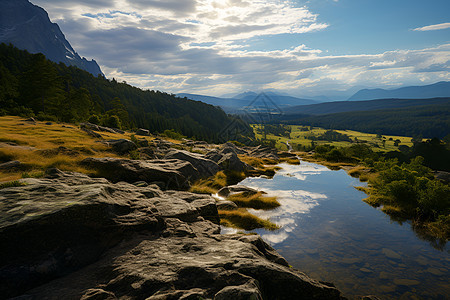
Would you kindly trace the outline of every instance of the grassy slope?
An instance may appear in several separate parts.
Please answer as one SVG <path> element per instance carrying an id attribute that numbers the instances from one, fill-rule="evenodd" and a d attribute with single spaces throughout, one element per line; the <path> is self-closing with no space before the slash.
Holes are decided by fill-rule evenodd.
<path id="1" fill-rule="evenodd" d="M 366 141 L 371 144 L 377 144 L 381 147 L 376 148 L 377 151 L 391 151 L 398 150 L 398 147 L 394 146 L 394 142 L 397 138 L 401 141 L 400 145 L 412 146 L 411 138 L 409 137 L 383 135 L 386 139 L 385 149 L 383 148 L 380 139 L 376 138 L 376 134 L 365 133 L 349 130 L 334 130 L 340 133 L 348 135 L 353 141 L 355 137 L 360 141 Z M 312 135 L 317 136 L 324 133 L 326 129 L 314 127 L 309 131 L 299 131 L 304 126 L 289 125 L 292 129 L 290 136 L 290 144 L 299 144 L 305 146 L 311 145 L 311 140 L 306 137 Z M 277 141 L 276 146 L 278 149 L 287 150 L 286 142 L 289 141 L 289 138 L 268 134 L 266 138 L 272 139 Z M 353 143 L 347 142 L 314 141 L 316 145 L 324 144 L 328 144 L 339 147 L 344 147 L 349 146 Z M 256 133 L 256 129 L 255 131 L 256 138 L 261 139 L 262 135 Z M 255 129 L 260 125 L 254 124 L 251 126 Z M 392 140 L 388 139 L 392 138 Z"/>
<path id="2" fill-rule="evenodd" d="M 25 176 L 32 176 L 40 173 L 47 168 L 52 167 L 57 167 L 62 170 L 89 173 L 93 172 L 80 166 L 79 162 L 87 157 L 118 157 L 111 149 L 86 133 L 73 124 L 57 124 L 47 125 L 43 122 L 38 122 L 34 124 L 25 121 L 22 117 L 4 116 L 0 118 L 0 143 L 4 143 L 0 149 L 0 163 L 10 160 L 19 160 L 23 165 L 19 170 L 6 170 L 0 171 L 0 182 L 19 179 Z M 116 139 L 125 138 L 130 139 L 131 133 L 117 134 L 102 132 L 101 135 L 106 139 Z M 19 147 L 5 145 L 5 143 L 13 143 L 19 145 Z M 57 151 L 60 146 L 67 148 L 67 150 L 61 151 Z"/>

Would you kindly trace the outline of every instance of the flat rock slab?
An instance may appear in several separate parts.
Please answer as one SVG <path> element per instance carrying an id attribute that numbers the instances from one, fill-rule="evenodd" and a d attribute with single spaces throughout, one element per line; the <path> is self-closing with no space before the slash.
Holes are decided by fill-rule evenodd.
<path id="1" fill-rule="evenodd" d="M 283 257 L 256 235 L 220 235 L 217 210 L 214 199 L 209 196 L 177 191 L 161 191 L 156 185 L 146 185 L 139 181 L 135 185 L 124 182 L 112 183 L 102 178 L 94 179 L 78 173 L 66 173 L 52 168 L 46 178 L 22 180 L 28 185 L 1 189 L 0 196 L 0 294 L 6 298 L 18 296 L 22 299 L 185 299 L 327 299 L 342 299 L 338 290 L 329 284 L 321 283 L 290 267 Z"/>
<path id="2" fill-rule="evenodd" d="M 200 178 L 200 174 L 198 170 L 192 166 L 190 162 L 176 159 L 156 160 L 136 160 L 109 158 L 87 158 L 82 161 L 82 164 L 99 171 L 103 177 L 114 182 L 123 181 L 131 183 L 138 181 L 144 181 L 149 183 L 154 182 L 163 182 L 165 189 L 189 189 L 190 183 Z"/>

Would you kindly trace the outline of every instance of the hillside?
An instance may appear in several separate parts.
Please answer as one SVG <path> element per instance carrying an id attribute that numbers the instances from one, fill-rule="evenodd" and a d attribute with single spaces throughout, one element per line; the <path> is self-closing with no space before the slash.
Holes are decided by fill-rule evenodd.
<path id="1" fill-rule="evenodd" d="M 378 133 L 386 135 L 419 136 L 430 138 L 435 137 L 442 138 L 446 136 L 450 133 L 450 99 L 445 102 L 432 105 L 415 106 L 411 107 L 368 111 L 358 111 L 338 113 L 314 116 L 300 116 L 295 119 L 295 115 L 285 116 L 275 122 L 281 122 L 289 124 L 317 126 L 332 129 L 347 129 L 370 133 Z"/>
<path id="2" fill-rule="evenodd" d="M 438 104 L 447 103 L 450 99 L 449 97 L 445 98 L 421 99 L 383 99 L 363 101 L 347 101 L 329 102 L 310 105 L 306 105 L 291 107 L 285 110 L 286 115 L 306 114 L 307 115 L 319 115 L 344 112 L 359 111 L 367 111 L 385 109 L 390 109 L 406 107 Z"/>
<path id="3" fill-rule="evenodd" d="M 318 101 L 307 99 L 303 99 L 285 95 L 278 94 L 273 92 L 264 92 L 260 93 L 250 92 L 246 92 L 230 98 L 216 97 L 195 94 L 181 93 L 177 95 L 177 96 L 199 101 L 209 104 L 222 107 L 227 113 L 241 114 L 247 112 L 247 108 L 257 106 L 260 98 L 263 95 L 267 102 L 277 110 L 285 108 L 286 109 L 294 106 L 316 104 Z"/>
<path id="4" fill-rule="evenodd" d="M 103 74 L 95 60 L 90 61 L 80 57 L 67 40 L 57 24 L 51 22 L 46 11 L 40 7 L 34 5 L 27 0 L 2 0 L 0 3 L 0 43 L 12 44 L 20 49 L 29 51 L 31 53 L 42 53 L 50 60 L 57 63 L 62 62 L 68 66 L 72 65 L 89 72 L 95 76 Z"/>
<path id="5" fill-rule="evenodd" d="M 422 86 L 413 86 L 387 90 L 383 89 L 364 89 L 359 91 L 349 98 L 350 101 L 369 100 L 390 98 L 413 99 L 429 98 L 442 97 L 450 97 L 450 82 L 443 81 L 434 84 Z"/>
<path id="6" fill-rule="evenodd" d="M 154 132 L 162 132 L 168 129 L 172 129 L 186 136 L 204 140 L 217 141 L 221 139 L 220 134 L 226 124 L 232 123 L 233 119 L 229 117 L 220 109 L 201 102 L 178 98 L 173 95 L 158 91 L 145 91 L 127 84 L 118 82 L 114 79 L 110 80 L 103 77 L 94 77 L 89 73 L 74 67 L 68 67 L 63 64 L 56 64 L 48 60 L 41 54 L 30 54 L 14 47 L 3 44 L 0 47 L 0 108 L 0 114 L 26 115 L 35 114 L 41 119 L 48 119 L 57 121 L 74 122 L 86 121 L 91 115 L 98 115 L 101 122 L 114 122 L 112 116 L 117 116 L 120 122 L 124 128 L 142 127 Z M 118 126 L 113 124 L 105 124 L 113 127 Z M 249 125 L 239 124 L 244 127 Z"/>

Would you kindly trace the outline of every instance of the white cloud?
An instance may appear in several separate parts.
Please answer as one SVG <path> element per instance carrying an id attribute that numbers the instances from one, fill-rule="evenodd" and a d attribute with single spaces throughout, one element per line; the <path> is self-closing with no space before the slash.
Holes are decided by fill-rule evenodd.
<path id="1" fill-rule="evenodd" d="M 421 27 L 413 29 L 415 31 L 426 31 L 441 30 L 450 28 L 450 23 L 440 23 L 442 24 L 438 24 Z"/>
<path id="2" fill-rule="evenodd" d="M 223 1 L 203 0 L 140 0 L 84 1 L 34 0 L 35 4 L 43 6 L 48 12 L 53 21 L 59 24 L 69 41 L 80 54 L 98 61 L 107 77 L 113 77 L 143 88 L 156 89 L 174 93 L 189 92 L 216 95 L 244 90 L 274 88 L 298 95 L 336 89 L 344 90 L 356 85 L 375 87 L 397 86 L 407 84 L 431 83 L 442 80 L 450 80 L 448 69 L 450 57 L 450 45 L 418 50 L 399 50 L 370 55 L 350 55 L 332 56 L 318 49 L 312 49 L 302 44 L 292 48 L 267 51 L 248 50 L 245 44 L 258 37 L 282 34 L 298 34 L 326 29 L 328 25 L 318 21 L 318 16 L 304 7 L 294 7 L 290 1 L 234 0 Z"/>

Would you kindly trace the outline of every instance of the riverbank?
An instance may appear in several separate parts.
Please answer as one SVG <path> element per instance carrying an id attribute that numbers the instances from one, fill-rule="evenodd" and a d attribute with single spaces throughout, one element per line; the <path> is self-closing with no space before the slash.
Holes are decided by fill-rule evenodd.
<path id="1" fill-rule="evenodd" d="M 90 125 L 83 130 L 70 124 L 47 124 L 30 120 L 6 118 L 0 150 L 3 162 L 2 179 L 15 179 L 17 184 L 3 185 L 0 190 L 1 203 L 0 208 L 0 293 L 5 298 L 20 296 L 32 299 L 50 298 L 79 299 L 117 298 L 140 299 L 196 298 L 215 299 L 342 299 L 339 291 L 330 284 L 317 281 L 294 269 L 271 247 L 257 235 L 220 235 L 218 206 L 222 204 L 211 196 L 188 192 L 193 183 L 210 177 L 221 172 L 235 175 L 248 172 L 256 175 L 258 170 L 242 161 L 232 144 L 214 145 L 196 141 L 169 141 L 147 135 L 137 137 L 129 133 L 111 133 Z M 255 157 L 262 157 L 267 150 L 259 147 L 246 149 Z M 229 180 L 234 176 L 226 176 L 225 181 Z M 28 153 L 33 159 L 27 161 Z M 64 171 L 54 168 L 59 165 Z M 110 135 L 121 138 L 111 139 Z"/>
<path id="2" fill-rule="evenodd" d="M 362 201 L 367 196 L 353 187 L 367 185 L 351 177 L 344 170 L 334 171 L 321 165 L 302 161 L 299 166 L 280 164 L 283 168 L 271 179 L 250 177 L 240 183 L 252 188 L 266 191 L 269 196 L 277 195 L 281 206 L 273 210 L 252 212 L 263 218 L 268 218 L 276 224 L 283 226 L 275 232 L 259 229 L 252 231 L 258 234 L 287 259 L 291 265 L 304 271 L 315 279 L 334 283 L 348 299 L 357 299 L 368 294 L 384 299 L 418 298 L 422 299 L 445 299 L 448 289 L 448 278 L 450 270 L 448 246 L 442 248 L 418 237 L 407 222 L 400 223 L 391 221 L 385 214 Z"/>
<path id="3" fill-rule="evenodd" d="M 419 157 L 408 163 L 401 164 L 394 160 L 390 160 L 378 157 L 372 152 L 367 154 L 367 157 L 354 157 L 346 161 L 338 162 L 330 161 L 327 156 L 314 153 L 299 152 L 298 154 L 303 160 L 320 164 L 334 170 L 344 169 L 350 175 L 359 179 L 363 182 L 368 182 L 368 188 L 358 188 L 369 196 L 362 200 L 374 207 L 379 208 L 393 220 L 399 222 L 410 221 L 414 231 L 425 239 L 436 239 L 436 244 L 444 244 L 450 240 L 450 188 L 448 184 L 436 178 L 431 169 L 422 165 L 423 159 Z M 369 163 L 364 162 L 364 158 L 370 158 Z"/>

